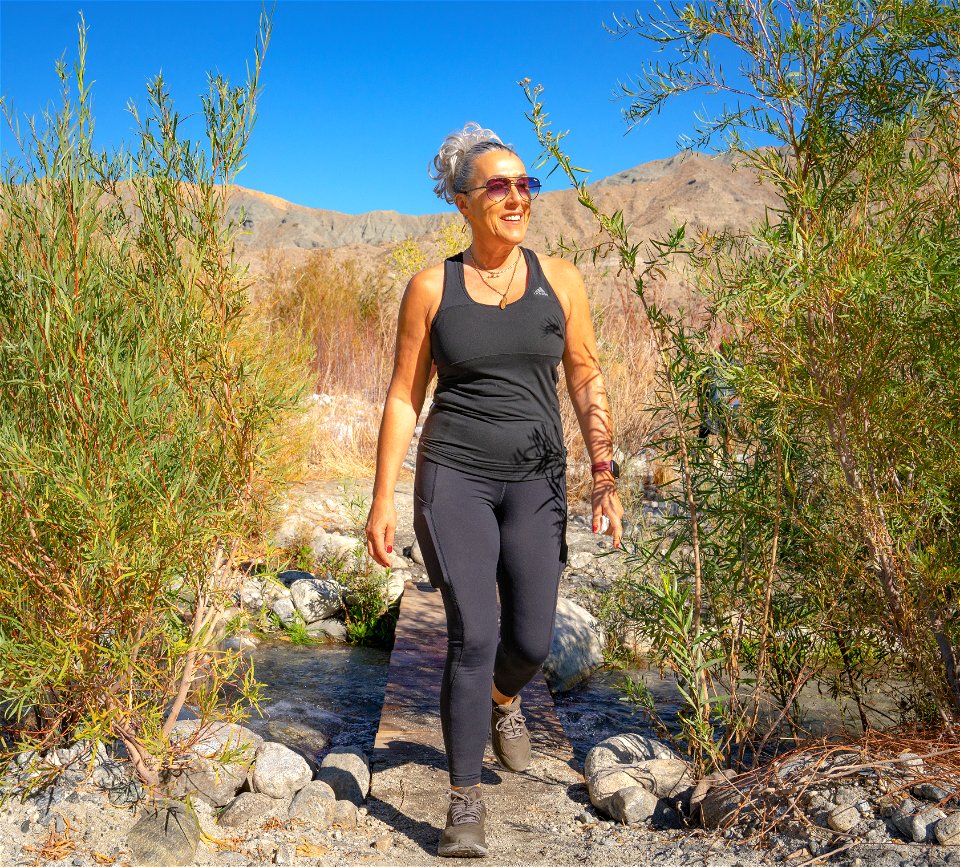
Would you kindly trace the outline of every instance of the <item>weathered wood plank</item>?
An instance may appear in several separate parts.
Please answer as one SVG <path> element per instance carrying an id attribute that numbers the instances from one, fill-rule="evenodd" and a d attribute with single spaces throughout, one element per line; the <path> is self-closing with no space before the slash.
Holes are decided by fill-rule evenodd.
<path id="1" fill-rule="evenodd" d="M 375 751 L 397 749 L 402 741 L 442 748 L 439 713 L 440 684 L 446 650 L 446 625 L 440 594 L 423 582 L 407 587 L 402 600 L 380 723 L 374 746 Z M 542 675 L 538 675 L 522 692 L 523 705 L 534 751 L 564 761 L 572 760 L 573 752 L 555 712 L 551 696 Z"/>

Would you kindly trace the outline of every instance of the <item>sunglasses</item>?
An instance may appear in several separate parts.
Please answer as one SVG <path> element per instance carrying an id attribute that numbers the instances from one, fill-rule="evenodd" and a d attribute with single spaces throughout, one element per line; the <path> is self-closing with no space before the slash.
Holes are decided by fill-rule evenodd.
<path id="1" fill-rule="evenodd" d="M 521 197 L 529 201 L 536 197 L 540 191 L 541 183 L 539 178 L 524 176 L 516 178 L 495 177 L 488 179 L 484 185 L 461 191 L 467 193 L 484 189 L 489 200 L 496 202 L 502 201 L 509 193 L 510 187 L 514 186 Z"/>

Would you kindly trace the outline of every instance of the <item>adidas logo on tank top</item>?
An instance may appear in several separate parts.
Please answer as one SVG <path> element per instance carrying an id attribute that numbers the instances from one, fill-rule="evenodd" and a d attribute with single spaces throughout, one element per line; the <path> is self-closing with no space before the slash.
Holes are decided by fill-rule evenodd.
<path id="1" fill-rule="evenodd" d="M 532 293 L 536 296 L 549 297 L 548 294 L 543 287 L 539 287 Z"/>

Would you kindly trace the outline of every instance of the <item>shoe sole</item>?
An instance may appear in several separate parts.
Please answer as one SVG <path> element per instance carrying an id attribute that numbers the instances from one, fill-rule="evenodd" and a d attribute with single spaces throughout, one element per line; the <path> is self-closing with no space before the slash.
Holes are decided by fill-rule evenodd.
<path id="1" fill-rule="evenodd" d="M 454 857 L 473 858 L 486 857 L 488 853 L 488 849 L 478 844 L 454 844 L 438 850 L 438 857 Z"/>

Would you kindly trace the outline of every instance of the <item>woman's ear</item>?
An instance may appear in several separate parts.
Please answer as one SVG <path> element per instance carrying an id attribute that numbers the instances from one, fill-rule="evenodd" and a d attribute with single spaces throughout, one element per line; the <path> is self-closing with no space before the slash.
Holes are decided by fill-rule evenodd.
<path id="1" fill-rule="evenodd" d="M 461 215 L 466 219 L 468 219 L 468 208 L 466 195 L 462 193 L 456 193 L 454 202 Z"/>

